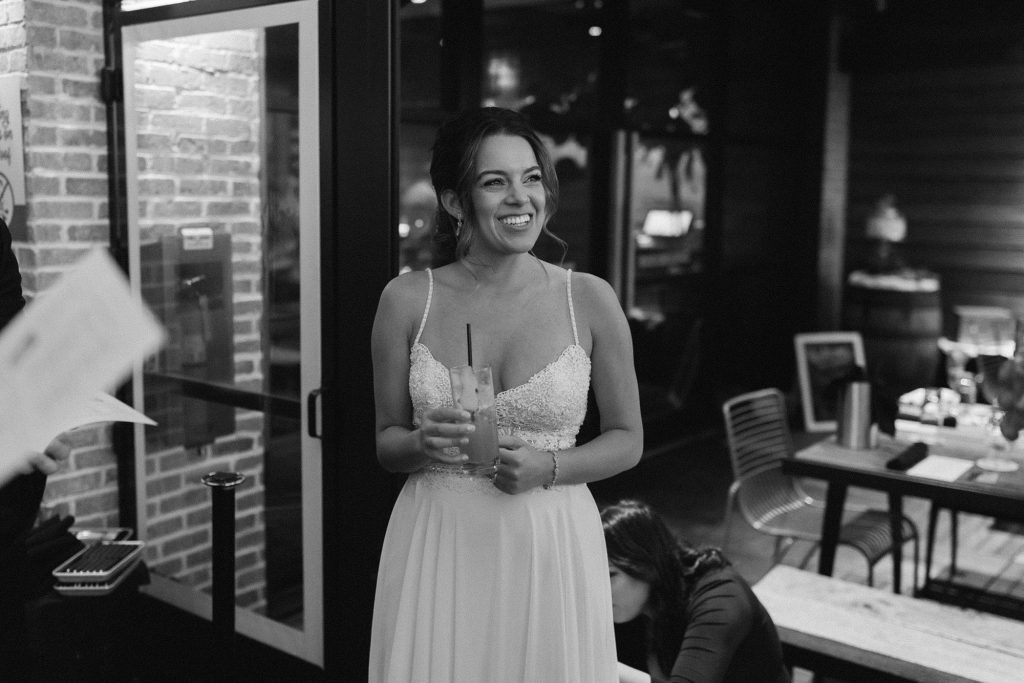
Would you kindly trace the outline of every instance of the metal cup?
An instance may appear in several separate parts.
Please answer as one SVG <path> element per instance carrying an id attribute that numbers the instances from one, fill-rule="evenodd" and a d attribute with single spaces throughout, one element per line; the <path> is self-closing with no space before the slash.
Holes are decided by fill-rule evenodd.
<path id="1" fill-rule="evenodd" d="M 865 449 L 871 447 L 871 390 L 870 383 L 863 381 L 854 381 L 847 384 L 839 394 L 837 428 L 837 441 L 841 446 L 852 449 Z"/>

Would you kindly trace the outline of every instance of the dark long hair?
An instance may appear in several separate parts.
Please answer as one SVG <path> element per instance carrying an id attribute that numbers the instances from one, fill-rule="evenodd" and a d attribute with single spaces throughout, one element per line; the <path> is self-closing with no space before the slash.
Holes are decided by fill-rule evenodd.
<path id="1" fill-rule="evenodd" d="M 651 648 L 663 670 L 669 671 L 678 654 L 686 628 L 685 617 L 694 583 L 706 572 L 729 564 L 717 547 L 696 548 L 676 538 L 656 511 L 643 501 L 627 499 L 605 507 L 601 513 L 609 562 L 631 577 L 648 583 L 650 587 L 648 606 L 651 617 L 649 631 Z"/>
<path id="2" fill-rule="evenodd" d="M 441 200 L 443 192 L 453 190 L 460 201 L 465 217 L 473 216 L 472 192 L 475 175 L 475 162 L 478 151 L 485 137 L 502 134 L 521 137 L 529 143 L 541 168 L 542 182 L 545 192 L 545 211 L 546 221 L 541 231 L 565 247 L 565 242 L 548 230 L 547 225 L 557 208 L 559 193 L 558 180 L 550 154 L 542 141 L 523 115 L 513 110 L 495 107 L 479 107 L 465 110 L 447 120 L 438 130 L 432 150 L 430 175 L 437 199 L 437 208 L 434 237 L 437 266 L 452 262 L 470 253 L 476 230 L 467 219 L 461 231 L 456 232 L 456 220 L 445 210 Z"/>

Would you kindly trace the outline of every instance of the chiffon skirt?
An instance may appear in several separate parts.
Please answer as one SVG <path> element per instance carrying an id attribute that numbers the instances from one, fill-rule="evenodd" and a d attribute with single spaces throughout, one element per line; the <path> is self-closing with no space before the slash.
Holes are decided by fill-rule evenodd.
<path id="1" fill-rule="evenodd" d="M 410 475 L 394 506 L 383 548 L 376 589 L 368 680 L 375 683 L 437 682 L 482 683 L 614 683 L 618 681 L 607 557 L 599 514 L 590 490 L 584 485 L 538 489 L 512 496 L 495 489 L 489 480 L 428 471 Z"/>

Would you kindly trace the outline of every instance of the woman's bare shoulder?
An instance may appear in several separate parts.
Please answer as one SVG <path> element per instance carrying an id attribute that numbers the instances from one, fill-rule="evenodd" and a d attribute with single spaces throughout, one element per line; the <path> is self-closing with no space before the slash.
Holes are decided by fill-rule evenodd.
<path id="1" fill-rule="evenodd" d="M 388 282 L 382 293 L 382 298 L 387 297 L 394 300 L 402 300 L 419 296 L 426 297 L 429 286 L 429 274 L 425 271 L 410 271 L 399 275 Z"/>
<path id="2" fill-rule="evenodd" d="M 577 305 L 583 308 L 584 312 L 595 314 L 606 314 L 614 310 L 621 313 L 621 309 L 616 295 L 610 284 L 605 280 L 595 275 L 588 273 L 572 272 L 572 285 L 573 297 Z"/>
<path id="3" fill-rule="evenodd" d="M 392 318 L 392 322 L 411 318 L 421 314 L 429 291 L 429 277 L 426 271 L 411 271 L 394 277 L 384 288 L 381 294 L 378 308 L 381 313 L 386 313 L 387 317 Z"/>

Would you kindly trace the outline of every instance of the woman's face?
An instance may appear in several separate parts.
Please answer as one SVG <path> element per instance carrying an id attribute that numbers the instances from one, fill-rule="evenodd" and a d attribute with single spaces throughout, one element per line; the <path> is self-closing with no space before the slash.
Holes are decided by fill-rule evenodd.
<path id="1" fill-rule="evenodd" d="M 616 624 L 630 621 L 640 615 L 646 606 L 650 591 L 650 583 L 633 577 L 623 571 L 615 565 L 610 563 L 609 567 L 612 597 L 613 620 Z"/>
<path id="2" fill-rule="evenodd" d="M 529 252 L 535 245 L 546 219 L 545 210 L 546 197 L 541 168 L 532 147 L 526 139 L 518 136 L 499 134 L 484 138 L 476 156 L 474 185 L 472 191 L 473 213 L 471 219 L 476 232 L 472 250 L 474 255 L 502 255 Z"/>

